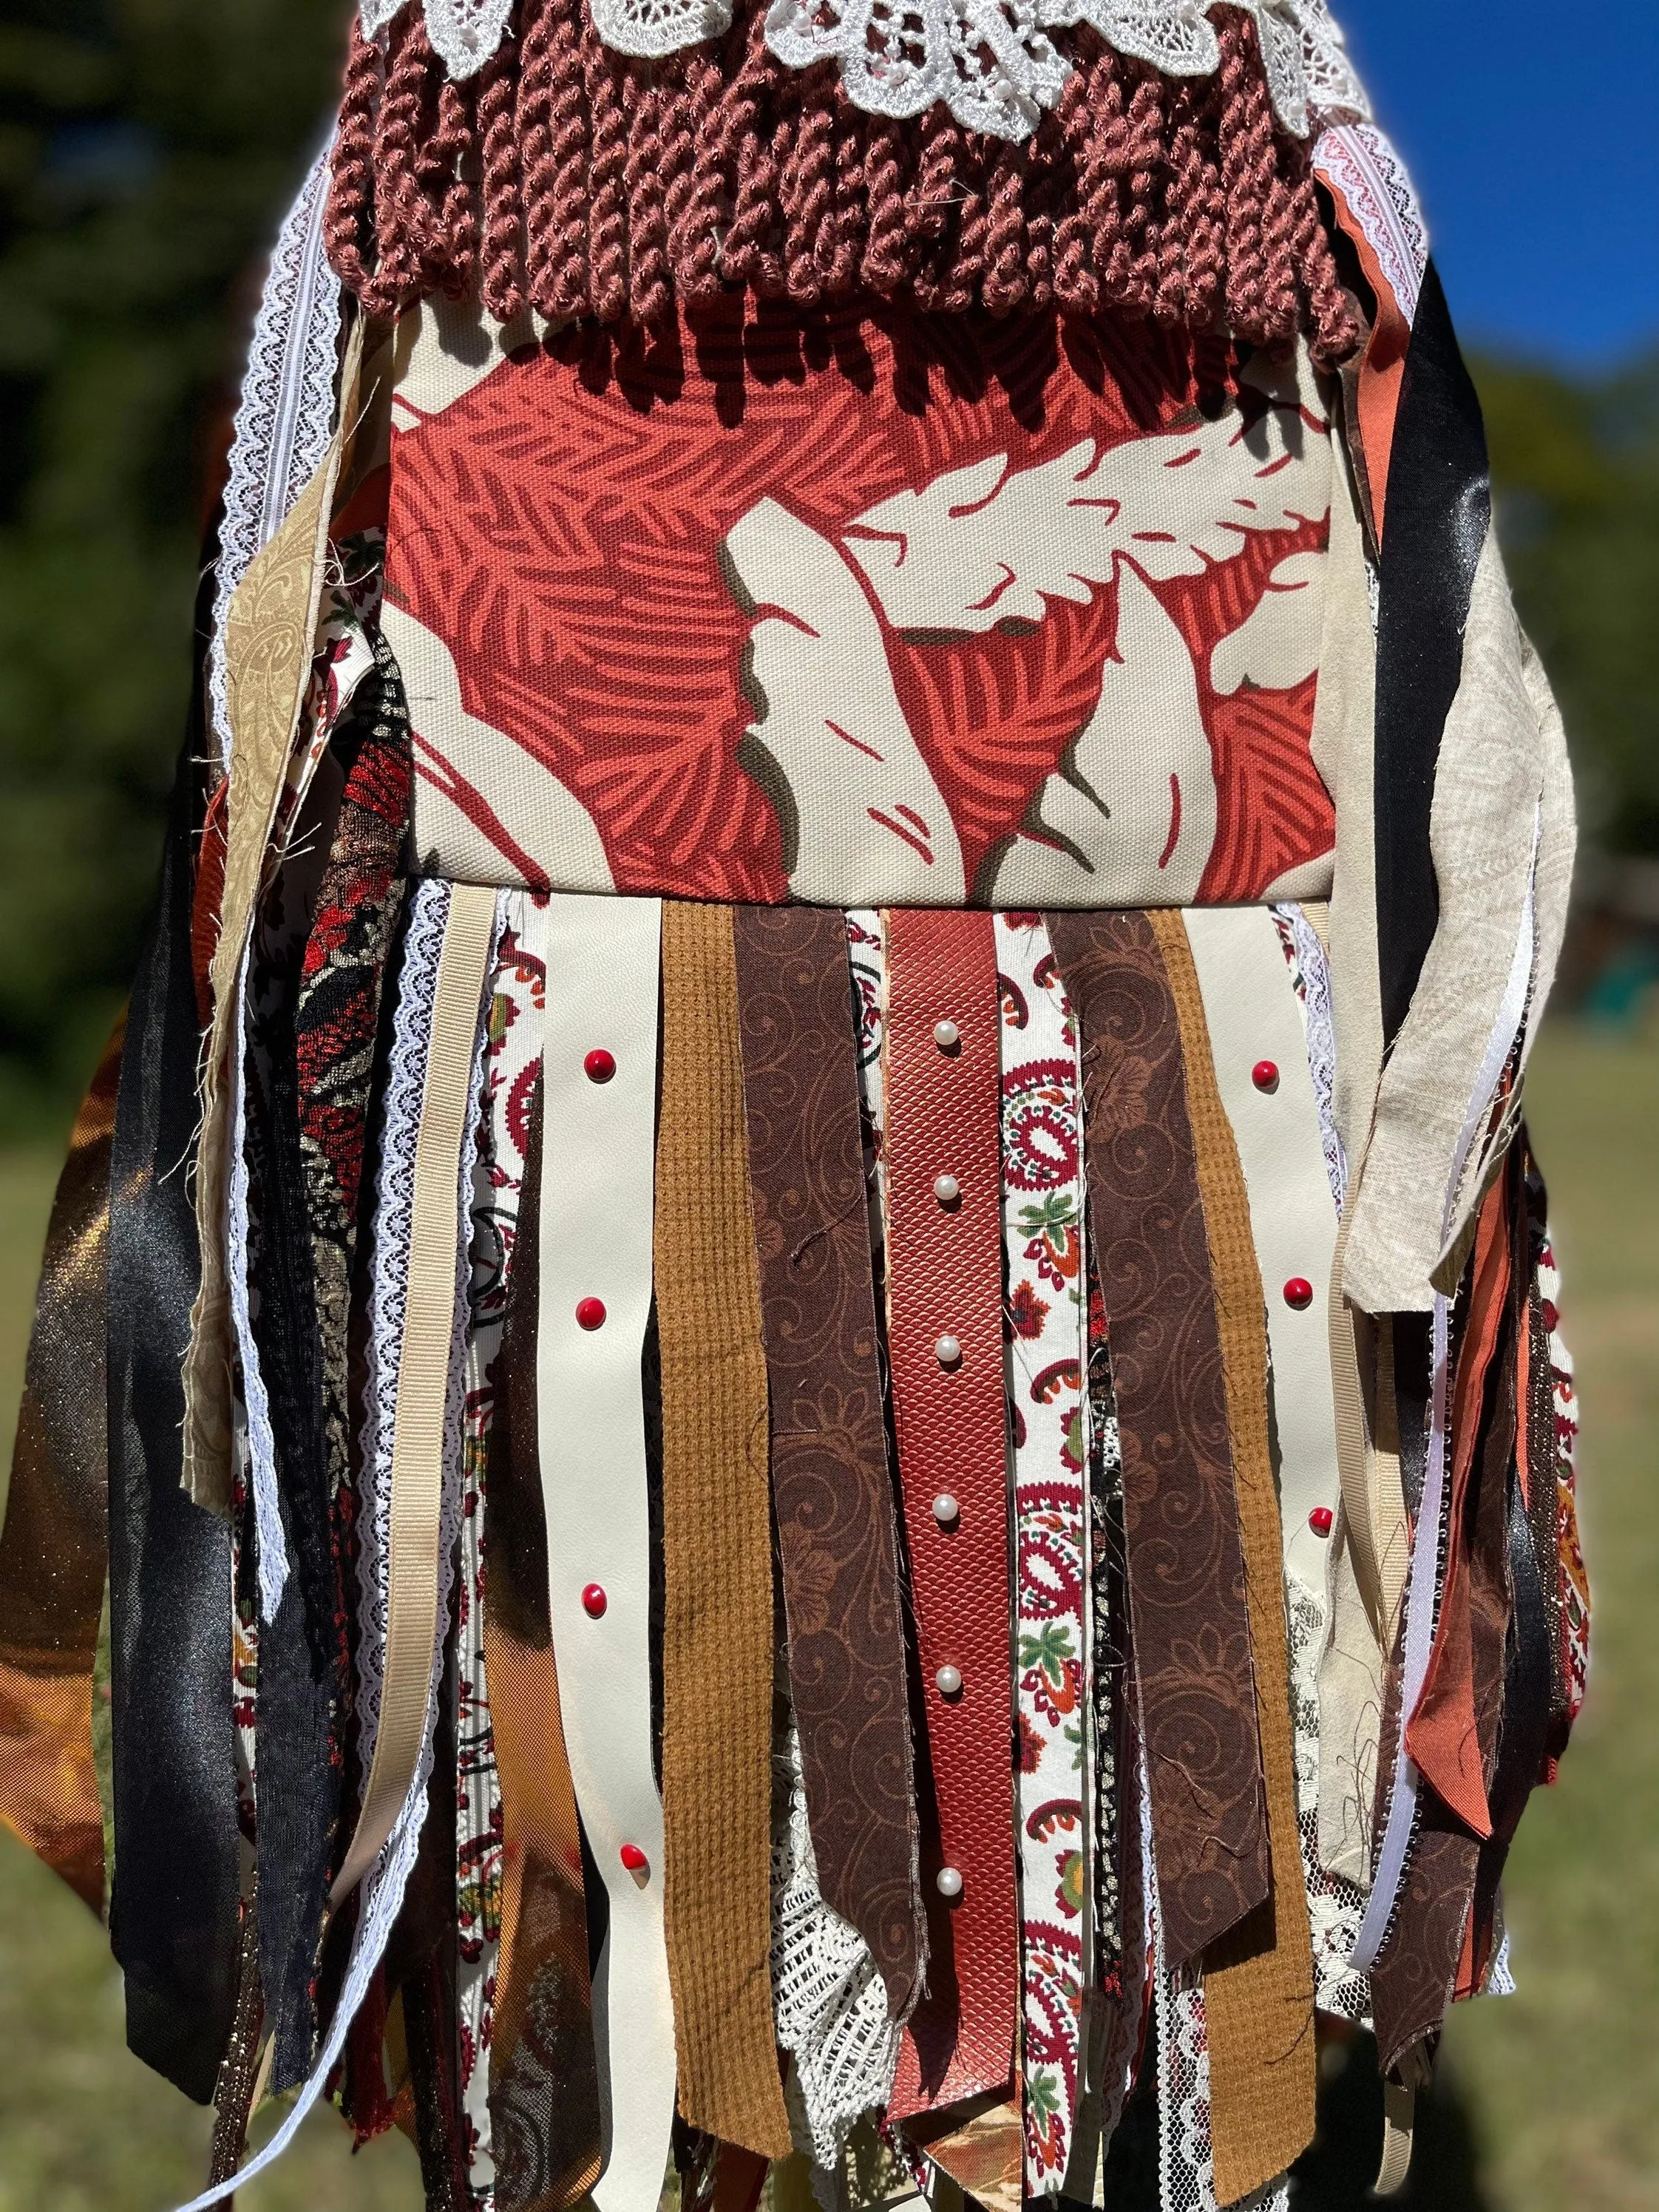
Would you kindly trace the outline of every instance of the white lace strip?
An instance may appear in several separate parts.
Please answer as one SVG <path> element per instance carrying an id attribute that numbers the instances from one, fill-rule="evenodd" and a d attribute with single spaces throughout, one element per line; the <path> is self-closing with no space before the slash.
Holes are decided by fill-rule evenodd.
<path id="1" fill-rule="evenodd" d="M 360 1719 L 362 1766 L 368 1769 L 379 1732 L 388 1593 L 386 1587 L 392 1415 L 396 1405 L 398 1352 L 408 1297 L 416 1146 L 439 963 L 450 899 L 448 883 L 426 878 L 415 890 L 399 980 L 376 1202 L 370 1324 L 370 1376 L 365 1424 L 366 1509 L 362 1516 Z M 454 1562 L 459 1532 L 468 1253 L 459 1226 L 465 1219 L 476 1161 L 483 1036 L 476 1042 L 456 1194 L 455 1286 L 443 1440 L 436 1619 L 420 1759 L 389 1835 L 362 1881 L 359 1914 L 342 1990 L 313 2069 L 274 2136 L 236 2175 L 193 2199 L 181 2212 L 204 2212 L 280 2158 L 325 2088 L 402 1905 L 424 1823 Z"/>
<path id="2" fill-rule="evenodd" d="M 1086 21 L 1115 49 L 1175 76 L 1211 76 L 1218 66 L 1220 47 L 1209 14 L 1220 0 L 775 0 L 767 16 L 767 43 L 787 66 L 803 70 L 828 58 L 838 62 L 848 100 L 867 112 L 906 118 L 942 99 L 960 125 L 1017 142 L 1028 138 L 1058 98 L 1072 68 L 1048 33 Z M 1366 118 L 1370 108 L 1325 0 L 1233 0 L 1254 18 L 1273 108 L 1285 130 L 1304 138 L 1319 124 Z M 593 23 L 605 44 L 617 52 L 653 58 L 722 34 L 732 22 L 731 0 L 588 0 Z M 422 0 L 428 37 L 453 78 L 471 76 L 496 52 L 510 12 L 509 0 Z M 360 0 L 360 19 L 366 38 L 382 33 L 409 0 Z"/>
<path id="3" fill-rule="evenodd" d="M 1329 969 L 1322 943 L 1300 904 L 1275 905 L 1273 912 L 1290 929 L 1295 946 L 1306 1025 L 1307 1053 L 1321 1128 L 1322 1147 L 1336 1210 L 1340 1217 L 1346 1196 L 1348 1168 L 1334 1114 L 1335 1042 Z"/>
<path id="4" fill-rule="evenodd" d="M 270 539 L 322 460 L 332 433 L 341 288 L 323 252 L 323 220 L 329 181 L 329 146 L 313 163 L 277 236 L 258 308 L 234 427 L 220 530 L 214 612 L 209 650 L 209 690 L 213 726 L 226 770 L 231 763 L 223 630 L 230 601 L 257 552 Z"/>
<path id="5" fill-rule="evenodd" d="M 889 2017 L 884 1984 L 863 1936 L 822 1899 L 811 1841 L 799 1736 L 792 1719 L 780 1757 L 780 1796 L 786 1802 L 774 1837 L 771 1973 L 778 2042 L 794 2059 L 791 2117 L 800 2148 L 818 2169 L 836 2170 L 853 2126 L 864 2112 L 888 2101 L 899 2052 L 901 2030 Z"/>
<path id="6" fill-rule="evenodd" d="M 1430 250 L 1426 225 L 1403 162 L 1385 134 L 1367 120 L 1334 123 L 1316 141 L 1313 167 L 1341 198 L 1358 223 L 1407 324 L 1413 321 Z"/>

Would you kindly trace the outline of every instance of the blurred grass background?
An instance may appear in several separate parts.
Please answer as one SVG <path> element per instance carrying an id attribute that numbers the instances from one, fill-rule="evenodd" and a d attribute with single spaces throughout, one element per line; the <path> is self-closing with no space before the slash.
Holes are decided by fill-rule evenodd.
<path id="1" fill-rule="evenodd" d="M 342 52 L 348 0 L 0 0 L 0 1442 L 9 1449 L 38 1255 L 63 1134 L 129 975 L 155 864 L 161 808 L 182 721 L 199 549 L 270 233 L 322 131 Z M 1659 2205 L 1659 1643 L 1649 1626 L 1659 1578 L 1659 893 L 1650 912 L 1581 925 L 1565 995 L 1620 1017 L 1619 1025 L 1557 1019 L 1537 1048 L 1528 1098 L 1553 1205 L 1584 1416 L 1583 1504 L 1597 1603 L 1591 1697 L 1558 1790 L 1534 1797 L 1507 1887 L 1520 1995 L 1458 2008 L 1446 2039 L 1447 2118 L 1427 2133 L 1410 2203 L 1507 2212 L 1627 2212 Z M 1522 615 L 1544 653 L 1566 710 L 1595 881 L 1659 883 L 1659 694 L 1646 664 L 1659 596 L 1659 355 L 1596 376 L 1568 377 L 1541 363 L 1477 358 L 1505 544 Z M 54 1880 L 0 1836 L 0 2212 L 153 2212 L 191 2193 L 204 2169 L 207 2119 L 125 2053 L 118 1984 L 101 1929 Z M 352 2159 L 345 2130 L 323 2113 L 273 2175 L 240 2194 L 249 2212 L 412 2212 L 421 2199 L 414 2153 L 396 2136 Z"/>

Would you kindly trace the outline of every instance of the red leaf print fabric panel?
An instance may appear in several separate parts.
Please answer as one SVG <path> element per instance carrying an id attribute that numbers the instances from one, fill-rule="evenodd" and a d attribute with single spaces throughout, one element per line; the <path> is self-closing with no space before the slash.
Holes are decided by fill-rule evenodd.
<path id="1" fill-rule="evenodd" d="M 735 299 L 623 349 L 591 331 L 492 333 L 471 309 L 428 301 L 401 334 L 392 442 L 386 625 L 410 690 L 419 778 L 415 844 L 426 870 L 558 888 L 838 905 L 1251 898 L 1330 847 L 1330 808 L 1309 755 L 1331 463 L 1328 423 L 1306 369 L 1249 370 L 1219 407 L 1200 412 L 1187 353 L 1165 336 L 1022 317 L 1007 322 L 851 308 L 820 319 Z"/>

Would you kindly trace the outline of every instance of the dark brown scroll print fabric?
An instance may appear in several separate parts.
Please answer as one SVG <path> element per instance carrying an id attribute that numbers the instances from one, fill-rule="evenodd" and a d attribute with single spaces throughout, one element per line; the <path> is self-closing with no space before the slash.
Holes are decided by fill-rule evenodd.
<path id="1" fill-rule="evenodd" d="M 883 1975 L 892 2015 L 906 2016 L 919 1990 L 925 1948 L 915 1876 L 919 1852 L 893 1504 L 884 1413 L 855 1063 L 855 1035 L 844 917 L 834 909 L 739 908 L 735 927 L 745 1108 L 772 1419 L 771 1465 L 793 1707 L 799 1734 L 811 1831 L 823 1897 L 863 1935 Z"/>
<path id="2" fill-rule="evenodd" d="M 1211 1261 L 1197 1176 L 1176 1010 L 1156 937 L 1143 911 L 1048 915 L 1045 921 L 1083 1034 L 1086 1161 L 1092 1232 L 1109 1325 L 1120 1428 L 1132 1632 L 1140 1696 L 1158 1889 L 1170 1965 L 1188 1962 L 1267 1898 L 1271 1869 L 1243 1553 Z"/>

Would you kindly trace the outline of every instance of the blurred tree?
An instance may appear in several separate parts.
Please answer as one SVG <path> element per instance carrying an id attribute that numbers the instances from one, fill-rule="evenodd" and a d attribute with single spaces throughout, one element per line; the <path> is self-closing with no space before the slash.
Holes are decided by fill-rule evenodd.
<path id="1" fill-rule="evenodd" d="M 252 314 L 265 243 L 324 127 L 343 49 L 346 0 L 6 0 L 0 24 L 0 1124 L 56 1109 L 85 1076 L 130 972 L 155 867 L 160 810 L 183 723 L 204 486 L 231 404 L 237 336 Z"/>
<path id="2" fill-rule="evenodd" d="M 1500 532 L 1521 615 L 1549 670 L 1561 704 L 1572 750 L 1584 836 L 1613 852 L 1659 853 L 1659 686 L 1645 661 L 1659 599 L 1659 353 L 1603 380 L 1576 384 L 1543 368 L 1478 359 L 1472 363 L 1486 418 Z"/>

